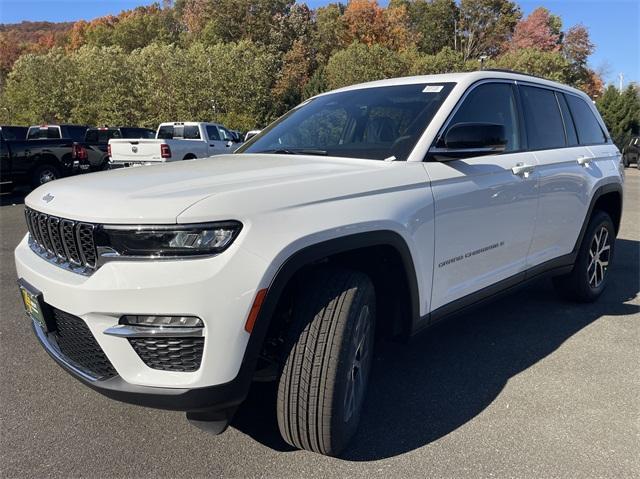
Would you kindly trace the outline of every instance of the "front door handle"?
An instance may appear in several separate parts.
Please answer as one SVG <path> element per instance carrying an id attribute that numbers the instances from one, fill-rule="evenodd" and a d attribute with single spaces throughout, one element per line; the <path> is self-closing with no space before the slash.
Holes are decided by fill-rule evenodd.
<path id="1" fill-rule="evenodd" d="M 519 176 L 521 176 L 525 178 L 528 178 L 529 174 L 534 171 L 535 167 L 534 165 L 529 165 L 522 163 L 517 163 L 512 169 L 513 174 Z"/>
<path id="2" fill-rule="evenodd" d="M 585 167 L 590 165 L 592 158 L 587 156 L 582 156 L 577 158 L 577 162 L 580 166 L 584 166 Z"/>

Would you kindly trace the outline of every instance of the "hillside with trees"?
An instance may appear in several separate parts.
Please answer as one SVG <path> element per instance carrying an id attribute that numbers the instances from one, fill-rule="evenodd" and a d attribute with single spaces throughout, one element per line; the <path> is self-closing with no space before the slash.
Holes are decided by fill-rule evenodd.
<path id="1" fill-rule="evenodd" d="M 347 4 L 335 3 L 312 10 L 306 4 L 285 0 L 178 0 L 136 8 L 116 15 L 68 24 L 32 23 L 0 27 L 0 122 L 23 124 L 58 121 L 97 124 L 123 124 L 155 127 L 162 120 L 217 120 L 237 129 L 259 128 L 313 94 L 349 84 L 395 76 L 476 70 L 484 57 L 486 67 L 515 69 L 573 85 L 596 97 L 602 96 L 603 82 L 587 63 L 594 46 L 584 25 L 563 26 L 561 18 L 540 7 L 524 18 L 518 4 L 509 0 L 394 0 L 385 9 L 372 0 L 351 0 Z"/>

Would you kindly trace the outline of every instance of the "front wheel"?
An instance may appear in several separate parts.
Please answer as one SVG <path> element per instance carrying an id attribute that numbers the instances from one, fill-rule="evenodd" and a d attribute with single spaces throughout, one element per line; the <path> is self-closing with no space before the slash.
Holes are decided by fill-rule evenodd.
<path id="1" fill-rule="evenodd" d="M 293 306 L 293 323 L 285 343 L 284 365 L 279 380 L 277 398 L 277 416 L 280 432 L 286 442 L 298 448 L 328 455 L 337 455 L 345 448 L 355 433 L 359 422 L 372 362 L 375 324 L 375 295 L 373 285 L 368 276 L 360 272 L 326 267 L 311 273 L 301 285 Z"/>
<path id="2" fill-rule="evenodd" d="M 615 228 L 609 215 L 603 211 L 596 211 L 590 221 L 586 231 L 572 272 L 567 275 L 553 278 L 556 288 L 567 298 L 581 302 L 593 302 L 600 296 L 607 284 L 609 269 L 613 256 L 615 240 Z"/>
<path id="3" fill-rule="evenodd" d="M 35 188 L 49 182 L 57 179 L 61 177 L 60 172 L 58 168 L 52 165 L 45 164 L 37 167 L 32 174 L 32 186 Z"/>

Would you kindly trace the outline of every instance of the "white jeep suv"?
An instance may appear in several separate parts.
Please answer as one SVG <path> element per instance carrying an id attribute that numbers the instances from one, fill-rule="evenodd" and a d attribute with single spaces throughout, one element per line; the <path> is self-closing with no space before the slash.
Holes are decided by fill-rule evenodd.
<path id="1" fill-rule="evenodd" d="M 25 212 L 29 232 L 15 250 L 20 289 L 37 338 L 58 364 L 85 384 L 114 399 L 152 407 L 186 411 L 190 421 L 216 432 L 223 431 L 256 377 L 278 381 L 276 415 L 283 439 L 296 447 L 333 455 L 341 452 L 358 426 L 376 338 L 409 337 L 460 310 L 543 275 L 551 275 L 562 294 L 579 301 L 595 301 L 606 285 L 622 208 L 622 176 L 619 153 L 589 97 L 570 87 L 526 75 L 495 71 L 391 79 L 327 92 L 303 103 L 256 135 L 235 154 L 198 161 L 105 172 L 59 180 L 41 187 L 27 197 Z"/>

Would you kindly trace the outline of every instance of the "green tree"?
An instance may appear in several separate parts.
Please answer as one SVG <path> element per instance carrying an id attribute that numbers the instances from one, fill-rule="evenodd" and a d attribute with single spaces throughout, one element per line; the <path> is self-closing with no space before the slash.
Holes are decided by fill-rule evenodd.
<path id="1" fill-rule="evenodd" d="M 460 13 L 459 32 L 461 50 L 465 59 L 477 58 L 482 55 L 494 57 L 500 53 L 513 32 L 522 15 L 520 8 L 513 2 L 509 0 L 461 0 L 459 9 Z"/>
<path id="2" fill-rule="evenodd" d="M 9 74 L 3 92 L 0 111 L 7 122 L 19 124 L 37 124 L 43 122 L 60 122 L 67 121 L 71 116 L 73 101 L 72 80 L 76 73 L 74 64 L 61 48 L 55 48 L 44 54 L 27 54 L 20 57 L 15 63 L 12 70 Z"/>
<path id="3" fill-rule="evenodd" d="M 640 95 L 636 86 L 632 84 L 621 92 L 611 84 L 605 90 L 603 95 L 596 101 L 596 105 L 615 143 L 621 150 L 627 144 L 631 137 L 640 134 Z"/>
<path id="4" fill-rule="evenodd" d="M 452 49 L 455 47 L 455 29 L 458 16 L 458 8 L 454 0 L 416 0 L 410 2 L 405 0 L 408 11 L 412 29 L 419 35 L 418 47 L 421 52 L 429 54 L 436 54 L 444 48 L 448 47 Z"/>
<path id="5" fill-rule="evenodd" d="M 568 83 L 570 78 L 570 63 L 560 52 L 546 51 L 530 48 L 515 51 L 511 51 L 504 54 L 494 60 L 489 60 L 488 67 L 509 69 L 527 73 L 563 83 Z"/>
<path id="6" fill-rule="evenodd" d="M 313 46 L 317 53 L 317 58 L 319 63 L 324 65 L 328 61 L 332 54 L 343 47 L 343 42 L 346 35 L 346 26 L 343 17 L 345 6 L 339 3 L 332 3 L 315 10 L 315 29 L 313 32 Z"/>
<path id="7" fill-rule="evenodd" d="M 325 70 L 325 76 L 328 87 L 333 89 L 357 83 L 407 75 L 411 71 L 412 63 L 404 52 L 399 53 L 376 44 L 369 46 L 359 43 L 353 43 L 345 49 L 338 51 L 330 58 Z"/>

